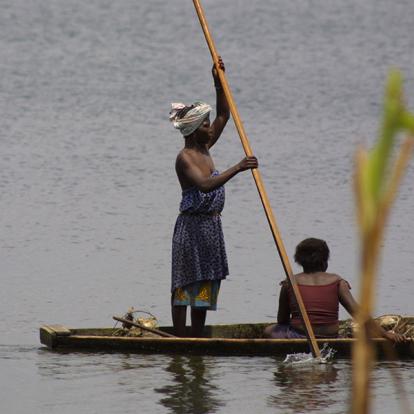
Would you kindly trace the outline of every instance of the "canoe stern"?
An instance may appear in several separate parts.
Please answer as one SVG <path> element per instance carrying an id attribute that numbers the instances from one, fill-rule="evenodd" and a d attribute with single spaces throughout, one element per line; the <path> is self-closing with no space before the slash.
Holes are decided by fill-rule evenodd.
<path id="1" fill-rule="evenodd" d="M 42 325 L 39 330 L 40 338 L 40 342 L 50 348 L 56 348 L 59 342 L 58 339 L 59 336 L 70 336 L 71 332 L 68 328 L 62 325 Z"/>

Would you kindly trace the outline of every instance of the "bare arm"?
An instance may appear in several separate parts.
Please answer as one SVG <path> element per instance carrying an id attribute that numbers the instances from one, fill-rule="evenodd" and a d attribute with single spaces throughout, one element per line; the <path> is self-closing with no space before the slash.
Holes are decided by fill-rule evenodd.
<path id="1" fill-rule="evenodd" d="M 216 143 L 222 132 L 230 116 L 230 112 L 228 103 L 223 90 L 216 68 L 213 65 L 212 72 L 215 86 L 216 90 L 216 117 L 211 126 L 212 133 L 212 137 L 209 142 L 208 147 L 210 148 Z M 225 68 L 221 57 L 219 57 L 219 65 L 222 70 L 225 71 Z"/>
<path id="2" fill-rule="evenodd" d="M 224 184 L 238 173 L 246 170 L 259 167 L 256 157 L 247 157 L 242 160 L 219 175 L 206 177 L 196 163 L 186 154 L 182 154 L 177 158 L 176 169 L 178 175 L 184 175 L 187 181 L 193 186 L 194 186 L 203 192 L 209 192 Z"/>
<path id="3" fill-rule="evenodd" d="M 340 302 L 352 317 L 355 317 L 358 308 L 358 304 L 353 297 L 348 284 L 345 280 L 341 280 L 339 286 L 339 300 Z M 393 342 L 402 342 L 406 340 L 405 336 L 389 331 L 385 331 L 375 320 L 371 319 L 368 322 L 368 327 L 372 334 L 373 335 L 379 335 Z"/>
<path id="4" fill-rule="evenodd" d="M 282 282 L 281 287 L 279 298 L 279 305 L 277 319 L 278 324 L 289 324 L 290 318 L 290 310 L 287 287 L 287 283 L 286 282 Z"/>
<path id="5" fill-rule="evenodd" d="M 342 279 L 339 283 L 339 300 L 341 304 L 347 311 L 352 317 L 354 317 L 356 313 L 358 305 L 353 296 L 350 290 L 349 284 L 344 280 Z"/>

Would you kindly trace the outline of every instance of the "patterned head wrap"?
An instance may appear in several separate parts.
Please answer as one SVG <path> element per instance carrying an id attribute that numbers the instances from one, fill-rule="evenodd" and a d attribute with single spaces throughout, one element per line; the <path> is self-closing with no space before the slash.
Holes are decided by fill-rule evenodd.
<path id="1" fill-rule="evenodd" d="M 212 107 L 206 103 L 200 102 L 195 102 L 192 106 L 187 106 L 182 103 L 171 103 L 172 107 L 169 118 L 173 124 L 174 128 L 179 129 L 183 136 L 185 137 L 191 134 L 200 127 L 200 126 L 207 117 L 211 111 Z"/>

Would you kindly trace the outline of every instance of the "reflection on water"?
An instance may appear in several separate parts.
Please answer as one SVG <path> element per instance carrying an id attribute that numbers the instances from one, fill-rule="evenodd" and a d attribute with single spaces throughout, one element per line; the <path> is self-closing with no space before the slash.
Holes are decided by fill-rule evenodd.
<path id="1" fill-rule="evenodd" d="M 159 402 L 173 413 L 186 413 L 201 414 L 214 412 L 219 408 L 224 406 L 224 402 L 220 400 L 215 396 L 215 392 L 218 388 L 212 383 L 213 375 L 208 364 L 202 356 L 174 356 L 166 369 L 168 373 L 172 374 L 173 383 L 154 390 L 163 395 Z"/>
<path id="2" fill-rule="evenodd" d="M 279 364 L 274 374 L 274 381 L 279 393 L 275 396 L 270 396 L 268 400 L 269 405 L 291 410 L 295 412 L 311 411 L 324 408 L 336 403 L 338 401 L 332 398 L 329 391 L 338 387 L 337 383 L 339 370 L 332 364 L 318 364 L 298 365 L 283 364 Z M 344 372 L 341 372 L 341 381 L 343 378 Z"/>
<path id="3" fill-rule="evenodd" d="M 27 366 L 27 357 L 38 369 L 34 371 L 25 371 L 25 377 L 6 385 L 6 390 L 25 389 L 24 398 L 20 403 L 19 410 L 7 409 L 16 405 L 12 394 L 0 389 L 0 398 L 4 394 L 2 405 L 3 411 L 11 414 L 28 412 L 33 400 L 37 401 L 37 413 L 88 414 L 92 412 L 133 414 L 137 412 L 156 414 L 170 414 L 187 413 L 202 414 L 218 412 L 231 413 L 251 412 L 258 413 L 346 413 L 348 409 L 351 378 L 351 361 L 347 359 L 336 359 L 334 363 L 301 365 L 284 364 L 280 358 L 254 357 L 225 357 L 153 355 L 104 353 L 36 351 L 8 349 L 0 347 L 0 364 L 4 377 L 11 377 L 20 367 Z M 396 413 L 400 406 L 391 381 L 388 362 L 379 362 L 373 371 L 373 413 Z M 412 361 L 397 361 L 397 366 L 409 393 L 409 400 L 413 403 L 412 389 L 408 386 L 414 382 Z"/>

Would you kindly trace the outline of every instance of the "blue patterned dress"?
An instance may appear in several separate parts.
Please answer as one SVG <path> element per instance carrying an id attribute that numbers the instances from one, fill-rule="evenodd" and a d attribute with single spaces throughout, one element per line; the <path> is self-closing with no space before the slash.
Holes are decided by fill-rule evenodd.
<path id="1" fill-rule="evenodd" d="M 225 279 L 228 274 L 228 266 L 222 229 L 220 213 L 223 209 L 225 200 L 224 186 L 221 186 L 210 192 L 204 193 L 194 187 L 182 191 L 182 200 L 180 206 L 180 214 L 177 219 L 174 230 L 172 246 L 172 282 L 171 291 L 195 282 L 206 281 L 216 281 Z M 214 171 L 212 175 L 218 175 L 218 171 Z"/>

